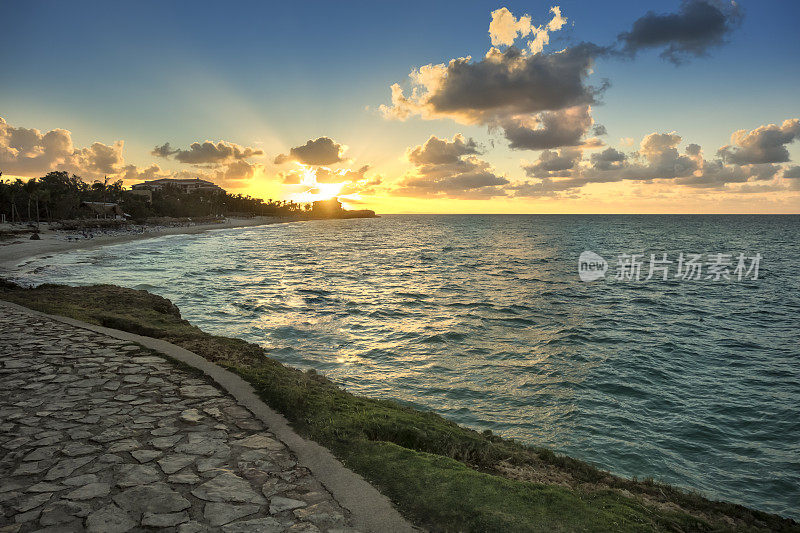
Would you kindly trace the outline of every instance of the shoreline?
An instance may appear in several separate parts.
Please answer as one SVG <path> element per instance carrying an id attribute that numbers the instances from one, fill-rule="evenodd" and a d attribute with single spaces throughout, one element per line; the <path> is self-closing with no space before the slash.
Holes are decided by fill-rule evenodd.
<path id="1" fill-rule="evenodd" d="M 0 298 L 44 313 L 66 317 L 175 344 L 237 375 L 254 387 L 260 399 L 285 417 L 301 437 L 316 442 L 390 498 L 401 513 L 417 527 L 441 530 L 480 531 L 528 531 L 549 524 L 565 530 L 677 531 L 746 530 L 800 531 L 794 519 L 734 503 L 711 500 L 696 492 L 649 479 L 623 478 L 572 457 L 461 426 L 433 412 L 409 408 L 393 401 L 353 395 L 315 371 L 301 371 L 271 358 L 263 348 L 237 338 L 211 335 L 182 318 L 180 311 L 170 300 L 146 292 L 110 285 L 80 286 L 49 285 L 27 288 L 0 280 Z"/>
<path id="2" fill-rule="evenodd" d="M 58 230 L 44 229 L 40 232 L 41 240 L 31 240 L 22 237 L 14 239 L 6 243 L 0 240 L 0 273 L 7 273 L 25 262 L 35 258 L 54 254 L 78 250 L 86 250 L 135 241 L 172 235 L 187 234 L 197 234 L 212 230 L 218 230 L 260 226 L 281 223 L 294 222 L 302 219 L 295 220 L 276 217 L 259 216 L 251 218 L 227 218 L 224 222 L 177 226 L 167 226 L 144 232 L 123 232 L 113 235 L 102 235 L 89 239 L 84 239 L 71 241 L 64 238 L 66 232 Z"/>

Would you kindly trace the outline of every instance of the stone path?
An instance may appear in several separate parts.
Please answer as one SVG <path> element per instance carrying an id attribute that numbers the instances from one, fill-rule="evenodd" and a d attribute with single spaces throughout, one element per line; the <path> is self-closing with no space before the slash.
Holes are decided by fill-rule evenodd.
<path id="1" fill-rule="evenodd" d="M 57 531 L 94 531 L 106 533 L 160 529 L 181 532 L 282 532 L 352 531 L 349 515 L 283 444 L 248 411 L 201 376 L 179 368 L 141 346 L 0 305 L 0 532 Z"/>

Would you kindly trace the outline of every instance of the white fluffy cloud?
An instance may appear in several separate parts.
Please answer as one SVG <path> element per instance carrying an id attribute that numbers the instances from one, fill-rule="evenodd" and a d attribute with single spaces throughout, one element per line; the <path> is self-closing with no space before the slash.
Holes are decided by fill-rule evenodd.
<path id="1" fill-rule="evenodd" d="M 110 145 L 96 142 L 88 147 L 74 148 L 70 131 L 58 128 L 44 133 L 39 130 L 11 126 L 0 116 L 0 171 L 6 174 L 33 177 L 41 175 L 53 170 L 63 170 L 92 179 L 121 172 L 124 166 L 123 141 L 117 141 Z"/>

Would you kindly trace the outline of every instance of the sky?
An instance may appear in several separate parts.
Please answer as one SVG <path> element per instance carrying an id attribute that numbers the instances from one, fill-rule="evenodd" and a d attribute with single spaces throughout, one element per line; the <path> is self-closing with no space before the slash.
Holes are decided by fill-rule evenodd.
<path id="1" fill-rule="evenodd" d="M 162 177 L 198 177 L 214 181 L 233 193 L 305 202 L 337 195 L 351 208 L 368 208 L 384 213 L 800 213 L 800 42 L 796 33 L 800 4 L 790 1 L 689 0 L 656 2 L 290 2 L 0 2 L 0 170 L 5 178 L 41 176 L 52 170 L 66 170 L 88 181 L 107 178 L 130 184 Z"/>

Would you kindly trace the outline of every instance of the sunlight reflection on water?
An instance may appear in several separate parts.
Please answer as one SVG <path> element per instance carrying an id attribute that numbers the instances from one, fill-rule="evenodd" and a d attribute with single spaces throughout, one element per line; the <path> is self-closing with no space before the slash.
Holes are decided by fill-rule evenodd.
<path id="1" fill-rule="evenodd" d="M 275 358 L 299 368 L 315 368 L 356 393 L 396 399 L 438 412 L 464 424 L 562 451 L 625 475 L 650 476 L 722 498 L 793 516 L 800 516 L 800 428 L 796 422 L 800 393 L 797 328 L 800 297 L 798 273 L 800 217 L 524 216 L 417 216 L 341 221 L 319 221 L 166 237 L 53 257 L 43 263 L 26 265 L 20 275 L 36 280 L 80 284 L 104 282 L 145 289 L 172 299 L 188 320 L 213 333 L 240 337 L 267 347 Z M 575 260 L 583 250 L 593 250 L 610 259 L 619 253 L 760 252 L 765 258 L 762 280 L 722 285 L 669 281 L 633 284 L 578 281 Z"/>

